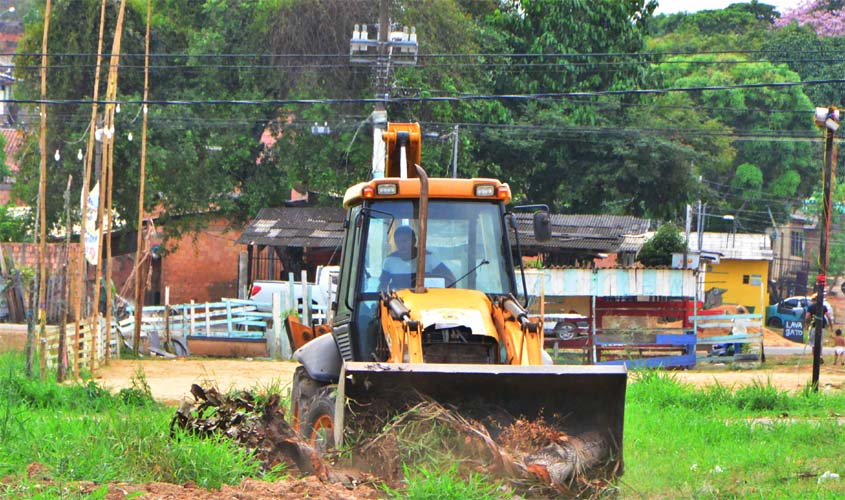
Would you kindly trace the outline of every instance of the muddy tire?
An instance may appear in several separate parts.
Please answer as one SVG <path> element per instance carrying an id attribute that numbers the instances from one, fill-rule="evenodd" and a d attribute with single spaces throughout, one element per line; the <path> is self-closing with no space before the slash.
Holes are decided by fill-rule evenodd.
<path id="1" fill-rule="evenodd" d="M 334 437 L 334 426 L 336 391 L 336 386 L 328 386 L 321 389 L 309 406 L 301 428 L 303 437 L 307 440 L 312 447 L 320 453 L 324 453 L 335 448 Z"/>
<path id="2" fill-rule="evenodd" d="M 290 399 L 291 403 L 290 416 L 291 423 L 294 429 L 304 435 L 305 426 L 304 424 L 306 416 L 312 401 L 326 384 L 317 381 L 308 376 L 307 372 L 303 366 L 298 366 L 295 370 L 292 383 Z"/>

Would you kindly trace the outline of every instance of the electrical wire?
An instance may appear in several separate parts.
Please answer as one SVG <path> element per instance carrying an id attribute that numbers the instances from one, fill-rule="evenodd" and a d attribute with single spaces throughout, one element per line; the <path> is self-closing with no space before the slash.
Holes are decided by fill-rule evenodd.
<path id="1" fill-rule="evenodd" d="M 572 92 L 559 92 L 520 94 L 487 94 L 417 97 L 346 98 L 302 99 L 248 99 L 244 100 L 222 99 L 196 100 L 150 100 L 146 101 L 133 99 L 117 100 L 97 100 L 97 104 L 115 104 L 156 105 L 169 106 L 173 105 L 192 106 L 221 105 L 313 105 L 399 103 L 447 103 L 481 101 L 529 101 L 563 99 L 574 97 L 589 97 L 635 95 L 657 95 L 669 93 L 688 92 L 725 91 L 743 89 L 774 88 L 785 88 L 837 83 L 845 85 L 845 79 L 826 79 L 791 82 L 768 82 L 688 87 L 675 87 L 644 89 L 630 89 Z M 69 104 L 91 105 L 95 102 L 90 99 L 2 99 L 0 102 L 14 104 L 44 104 L 48 105 Z"/>

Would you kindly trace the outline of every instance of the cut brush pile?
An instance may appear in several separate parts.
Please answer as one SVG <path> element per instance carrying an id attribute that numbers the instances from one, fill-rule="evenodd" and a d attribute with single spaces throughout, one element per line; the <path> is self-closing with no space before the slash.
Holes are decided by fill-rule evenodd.
<path id="1" fill-rule="evenodd" d="M 469 417 L 422 396 L 405 411 L 387 421 L 380 421 L 369 415 L 355 415 L 355 422 L 368 422 L 355 427 L 350 446 L 344 453 L 333 457 L 322 457 L 298 436 L 286 421 L 276 395 L 259 404 L 248 392 L 234 397 L 221 395 L 216 389 L 204 389 L 194 384 L 191 390 L 197 401 L 179 408 L 171 423 L 172 429 L 181 428 L 204 436 L 223 435 L 250 449 L 268 470 L 280 463 L 299 469 L 302 474 L 314 475 L 324 482 L 344 484 L 348 487 L 381 481 L 392 487 L 399 486 L 404 478 L 404 467 L 447 468 L 457 463 L 460 474 L 482 474 L 495 476 L 515 490 L 532 495 L 579 495 L 589 492 L 595 493 L 612 487 L 606 480 L 595 477 L 612 477 L 616 471 L 606 469 L 612 462 L 608 443 L 597 432 L 573 437 L 552 426 L 543 418 L 533 421 L 513 417 L 501 411 L 487 411 L 479 418 Z"/>

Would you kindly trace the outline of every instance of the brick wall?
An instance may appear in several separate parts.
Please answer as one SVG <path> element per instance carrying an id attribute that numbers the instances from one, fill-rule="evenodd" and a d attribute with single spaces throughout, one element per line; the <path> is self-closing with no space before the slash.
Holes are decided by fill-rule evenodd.
<path id="1" fill-rule="evenodd" d="M 178 246 L 176 251 L 168 253 L 162 257 L 161 268 L 161 279 L 162 299 L 164 287 L 170 286 L 170 304 L 190 302 L 193 298 L 196 302 L 216 301 L 223 297 L 237 297 L 238 263 L 238 254 L 245 251 L 245 246 L 234 243 L 241 231 L 241 227 L 236 227 L 223 220 L 210 222 L 207 229 L 199 233 L 186 235 L 176 242 Z M 172 246 L 172 240 L 167 247 Z"/>

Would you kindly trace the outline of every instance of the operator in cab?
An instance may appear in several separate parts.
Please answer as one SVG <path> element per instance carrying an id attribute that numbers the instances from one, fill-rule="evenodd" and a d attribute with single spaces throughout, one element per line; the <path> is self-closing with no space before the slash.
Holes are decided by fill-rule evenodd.
<path id="1" fill-rule="evenodd" d="M 401 289 L 413 287 L 417 266 L 417 258 L 416 236 L 414 231 L 410 226 L 404 225 L 399 227 L 394 231 L 393 238 L 396 250 L 388 255 L 384 261 L 378 289 L 384 291 Z M 454 275 L 442 261 L 430 253 L 426 251 L 425 268 L 426 287 L 444 288 L 453 285 L 455 281 Z"/>

